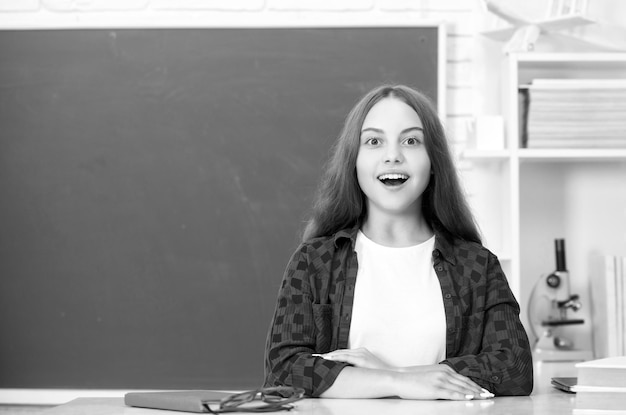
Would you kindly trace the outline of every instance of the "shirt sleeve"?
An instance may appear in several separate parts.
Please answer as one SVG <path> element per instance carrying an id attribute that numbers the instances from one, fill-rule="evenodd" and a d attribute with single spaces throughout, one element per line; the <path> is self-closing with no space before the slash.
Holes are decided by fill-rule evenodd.
<path id="1" fill-rule="evenodd" d="M 441 363 L 449 365 L 459 373 L 469 377 L 477 383 L 496 395 L 529 395 L 533 388 L 533 374 L 532 355 L 527 335 L 519 317 L 520 308 L 511 291 L 497 258 L 489 252 L 487 264 L 486 287 L 483 291 L 485 296 L 484 308 L 473 314 L 461 329 L 467 332 L 458 334 L 463 338 L 462 355 L 448 358 Z"/>
<path id="2" fill-rule="evenodd" d="M 332 316 L 329 305 L 313 303 L 313 298 L 320 298 L 312 295 L 311 279 L 315 276 L 316 272 L 309 262 L 307 252 L 307 246 L 303 245 L 293 255 L 286 269 L 279 292 L 275 311 L 267 337 L 265 355 L 265 386 L 291 386 L 303 388 L 307 396 L 316 397 L 320 395 L 331 386 L 340 372 L 348 364 L 341 362 L 335 362 L 318 357 L 313 357 L 312 353 L 324 353 L 330 350 L 324 350 L 331 340 L 323 337 L 330 337 Z M 319 327 L 326 327 L 330 330 L 319 330 Z"/>

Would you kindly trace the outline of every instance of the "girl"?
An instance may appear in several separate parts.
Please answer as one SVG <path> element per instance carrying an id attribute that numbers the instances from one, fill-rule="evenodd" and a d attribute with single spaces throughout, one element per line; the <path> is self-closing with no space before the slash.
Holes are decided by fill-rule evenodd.
<path id="1" fill-rule="evenodd" d="M 304 388 L 308 396 L 347 398 L 399 397 L 409 399 L 478 399 L 501 395 L 528 395 L 534 385 L 529 340 L 519 319 L 519 306 L 512 294 L 496 256 L 481 245 L 480 236 L 463 195 L 441 123 L 430 101 L 419 92 L 402 85 L 378 87 L 364 96 L 349 113 L 334 150 L 301 245 L 293 255 L 284 275 L 266 345 L 266 386 L 286 385 Z"/>

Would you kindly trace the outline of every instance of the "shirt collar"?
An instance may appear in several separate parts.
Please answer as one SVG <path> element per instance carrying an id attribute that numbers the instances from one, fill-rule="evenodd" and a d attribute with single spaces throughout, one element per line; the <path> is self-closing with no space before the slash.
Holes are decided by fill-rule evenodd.
<path id="1" fill-rule="evenodd" d="M 355 244 L 357 234 L 361 224 L 357 224 L 351 227 L 343 229 L 337 232 L 333 236 L 333 240 L 335 247 L 339 247 L 341 239 L 346 239 L 350 241 L 353 249 Z"/>
<path id="2" fill-rule="evenodd" d="M 434 250 L 439 252 L 444 260 L 454 265 L 456 264 L 456 259 L 453 254 L 453 244 L 449 241 L 441 234 L 435 231 L 435 245 Z M 354 250 L 357 234 L 360 228 L 360 224 L 357 224 L 352 227 L 343 229 L 337 232 L 333 236 L 333 240 L 335 247 L 338 247 L 344 239 L 349 241 L 352 250 Z"/>

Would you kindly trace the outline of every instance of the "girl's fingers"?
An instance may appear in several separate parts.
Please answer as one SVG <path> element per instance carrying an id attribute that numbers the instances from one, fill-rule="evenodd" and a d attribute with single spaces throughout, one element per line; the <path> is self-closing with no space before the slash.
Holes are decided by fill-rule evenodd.
<path id="1" fill-rule="evenodd" d="M 341 361 L 346 361 L 347 363 L 346 359 L 350 359 L 352 356 L 348 353 L 342 353 L 339 351 L 329 352 L 331 353 L 321 354 L 312 354 L 312 356 L 316 357 L 320 357 L 328 360 Z"/>
<path id="2" fill-rule="evenodd" d="M 482 392 L 482 387 L 481 387 L 469 378 L 465 376 L 458 373 L 451 368 L 445 364 L 446 371 L 450 376 L 450 380 L 458 385 L 467 387 L 474 390 L 479 393 Z"/>
<path id="3" fill-rule="evenodd" d="M 340 349 L 328 353 L 322 354 L 312 354 L 315 356 L 321 357 L 325 359 L 339 361 L 348 361 L 344 359 L 349 359 L 353 360 L 359 357 L 359 350 Z"/>
<path id="4" fill-rule="evenodd" d="M 469 388 L 478 392 L 480 392 L 482 388 L 470 379 L 462 375 L 456 374 L 455 374 L 450 377 L 450 382 L 451 382 L 463 387 Z"/>
<path id="5" fill-rule="evenodd" d="M 450 399 L 484 399 L 494 396 L 487 392 L 468 377 L 461 375 L 454 371 L 444 370 L 438 379 L 439 380 L 438 384 L 439 388 L 455 396 L 456 397 Z"/>
<path id="6" fill-rule="evenodd" d="M 452 389 L 456 392 L 463 394 L 465 399 L 487 399 L 495 397 L 492 393 L 476 384 L 469 379 L 461 380 L 457 378 L 450 378 L 450 385 L 453 385 Z"/>

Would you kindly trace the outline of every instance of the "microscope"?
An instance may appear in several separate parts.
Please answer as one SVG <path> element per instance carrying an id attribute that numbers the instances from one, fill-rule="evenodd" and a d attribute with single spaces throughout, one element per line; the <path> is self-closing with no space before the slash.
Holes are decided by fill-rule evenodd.
<path id="1" fill-rule="evenodd" d="M 579 325 L 584 323 L 584 319 L 569 318 L 568 311 L 577 312 L 582 307 L 578 294 L 571 294 L 570 289 L 569 273 L 566 266 L 565 243 L 564 239 L 555 239 L 556 270 L 549 274 L 541 276 L 533 288 L 529 301 L 528 315 L 533 333 L 537 338 L 534 348 L 535 358 L 539 360 L 584 360 L 591 357 L 590 351 L 576 351 L 572 340 L 564 336 L 562 332 L 565 326 Z"/>

